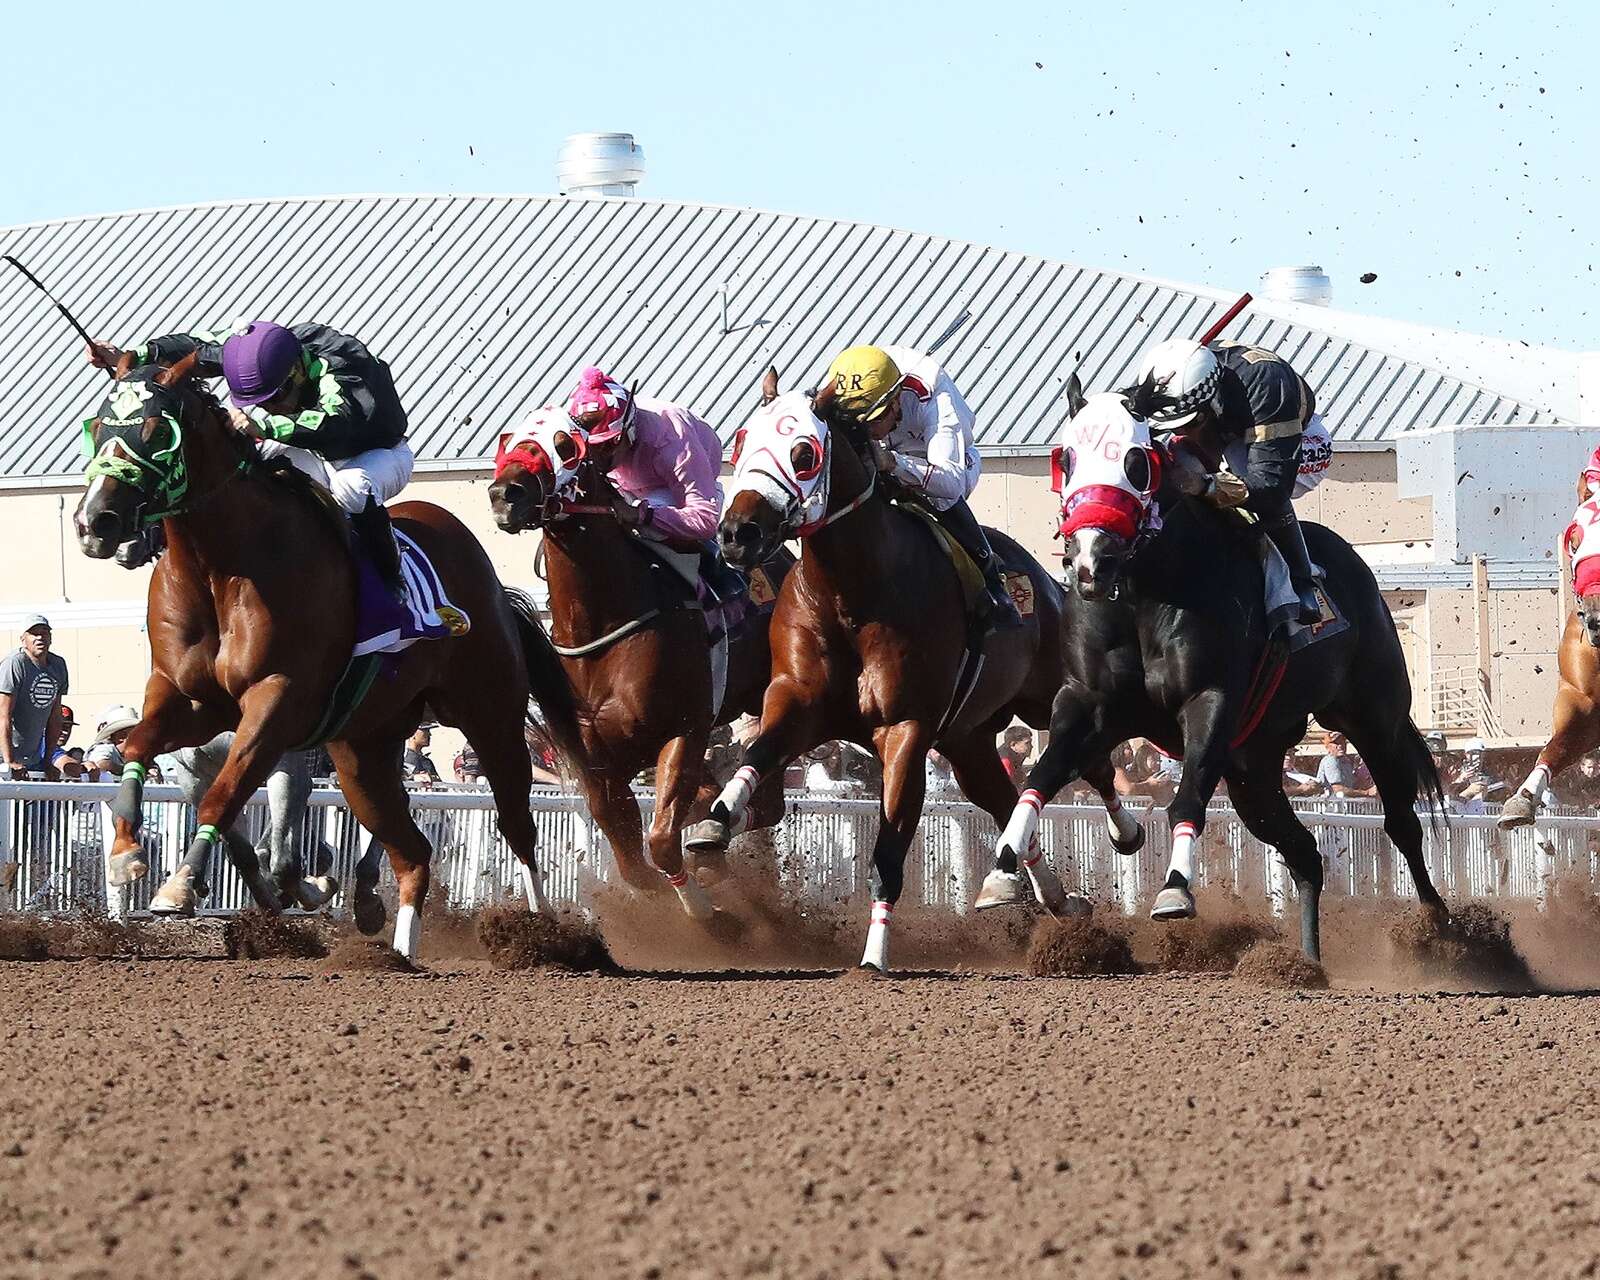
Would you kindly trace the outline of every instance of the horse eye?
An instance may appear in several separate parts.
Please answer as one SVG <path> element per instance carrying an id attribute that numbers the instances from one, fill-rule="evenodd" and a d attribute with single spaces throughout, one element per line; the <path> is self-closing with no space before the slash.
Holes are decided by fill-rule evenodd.
<path id="1" fill-rule="evenodd" d="M 737 467 L 744 447 L 748 430 L 740 428 L 736 433 L 730 463 L 733 467 Z"/>
<path id="2" fill-rule="evenodd" d="M 791 459 L 797 478 L 808 479 L 815 475 L 820 468 L 820 457 L 814 443 L 808 440 L 796 442 L 791 451 Z"/>
<path id="3" fill-rule="evenodd" d="M 1142 493 L 1150 487 L 1151 472 L 1150 461 L 1145 449 L 1140 448 L 1132 448 L 1125 453 L 1123 462 L 1125 474 L 1130 483 Z"/>

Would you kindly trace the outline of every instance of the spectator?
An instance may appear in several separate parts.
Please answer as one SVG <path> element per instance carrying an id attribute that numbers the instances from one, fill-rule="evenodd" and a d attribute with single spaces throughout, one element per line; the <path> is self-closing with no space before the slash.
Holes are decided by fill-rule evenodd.
<path id="1" fill-rule="evenodd" d="M 24 778 L 29 771 L 42 771 L 52 779 L 58 775 L 52 760 L 60 734 L 61 702 L 69 687 L 67 664 L 61 656 L 51 652 L 52 628 L 43 614 L 26 618 L 19 649 L 0 664 L 0 772 L 12 778 Z"/>
<path id="2" fill-rule="evenodd" d="M 1552 782 L 1555 804 L 1587 809 L 1600 809 L 1600 755 L 1591 753 L 1580 760 L 1575 768 L 1566 771 Z"/>
<path id="3" fill-rule="evenodd" d="M 51 756 L 51 762 L 65 780 L 74 780 L 82 776 L 83 748 L 69 749 L 68 743 L 75 726 L 75 714 L 70 706 L 63 704 L 60 710 L 61 728 Z"/>
<path id="4" fill-rule="evenodd" d="M 120 779 L 125 763 L 122 747 L 129 733 L 139 723 L 139 715 L 130 707 L 123 705 L 112 705 L 102 712 L 97 727 L 95 740 L 84 756 L 83 774 L 90 781 Z"/>
<path id="5" fill-rule="evenodd" d="M 1005 731 L 1000 755 L 1002 763 L 1013 785 L 1020 788 L 1024 786 L 1032 762 L 1033 732 L 1025 726 L 1013 725 Z"/>
<path id="6" fill-rule="evenodd" d="M 1326 731 L 1323 735 L 1324 756 L 1318 767 L 1317 778 L 1325 793 L 1337 797 L 1369 797 L 1377 795 L 1369 773 L 1356 757 L 1349 752 L 1345 735 L 1334 731 Z"/>
<path id="7" fill-rule="evenodd" d="M 457 782 L 466 785 L 483 785 L 486 781 L 482 774 L 481 762 L 477 751 L 467 743 L 453 758 L 453 772 Z"/>
<path id="8" fill-rule="evenodd" d="M 431 744 L 431 723 L 418 726 L 407 742 L 403 758 L 404 773 L 408 783 L 415 786 L 426 787 L 438 784 L 441 780 L 438 769 L 425 752 Z"/>
<path id="9" fill-rule="evenodd" d="M 529 751 L 534 785 L 561 786 L 563 781 L 560 771 L 560 759 L 553 742 L 546 730 L 536 723 L 529 723 L 525 728 L 525 739 Z"/>
<path id="10" fill-rule="evenodd" d="M 1485 745 L 1481 739 L 1473 738 L 1463 744 L 1463 757 L 1459 766 L 1448 773 L 1447 789 L 1458 812 L 1466 814 L 1480 814 L 1486 811 L 1486 802 L 1502 800 L 1508 789 L 1505 783 L 1491 774 L 1485 760 Z"/>
<path id="11" fill-rule="evenodd" d="M 810 761 L 805 773 L 805 789 L 812 794 L 843 794 L 857 789 L 855 784 L 845 776 L 841 745 L 837 741 L 820 745 L 810 753 Z"/>
<path id="12" fill-rule="evenodd" d="M 1297 751 L 1288 757 L 1284 777 L 1284 793 L 1291 798 L 1302 798 L 1322 795 L 1323 785 L 1318 776 L 1318 765 L 1312 764 L 1305 753 Z"/>

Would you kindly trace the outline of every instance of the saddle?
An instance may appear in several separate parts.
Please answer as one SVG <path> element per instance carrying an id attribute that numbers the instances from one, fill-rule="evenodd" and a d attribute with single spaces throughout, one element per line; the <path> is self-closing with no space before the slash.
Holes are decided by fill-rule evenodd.
<path id="1" fill-rule="evenodd" d="M 977 614 L 987 597 L 987 588 L 981 571 L 968 553 L 944 527 L 935 514 L 920 502 L 905 496 L 895 496 L 891 501 L 891 505 L 925 523 L 933 533 L 938 543 L 955 570 L 961 586 L 966 615 L 971 618 Z"/>

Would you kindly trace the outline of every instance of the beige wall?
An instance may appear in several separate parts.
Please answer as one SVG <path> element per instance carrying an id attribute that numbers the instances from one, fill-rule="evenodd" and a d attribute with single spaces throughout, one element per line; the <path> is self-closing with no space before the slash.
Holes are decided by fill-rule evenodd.
<path id="1" fill-rule="evenodd" d="M 71 609 L 107 602 L 142 603 L 150 571 L 125 572 L 111 563 L 88 561 L 77 549 L 69 518 L 79 495 L 74 493 L 11 493 L 0 502 L 0 543 L 8 548 L 0 591 L 0 610 L 36 606 L 57 614 L 56 646 L 70 664 L 72 704 L 87 727 L 106 703 L 126 701 L 138 706 L 149 660 L 142 625 L 76 626 L 62 620 Z M 1545 726 L 1554 685 L 1555 606 L 1549 592 L 1492 592 L 1493 678 L 1507 733 L 1531 737 Z M 1327 480 L 1299 506 L 1303 517 L 1326 523 L 1356 543 L 1394 543 L 1431 537 L 1429 501 L 1397 498 L 1393 453 L 1338 453 Z M 973 504 L 981 519 L 1008 532 L 1053 570 L 1058 565 L 1059 543 L 1053 540 L 1055 501 L 1049 489 L 1047 457 L 1010 457 L 989 459 Z M 1427 718 L 1429 670 L 1434 666 L 1475 662 L 1475 629 L 1470 592 L 1391 593 L 1390 604 L 1404 623 L 1408 651 L 1418 656 L 1412 671 L 1420 718 Z M 487 477 L 420 477 L 407 493 L 449 507 L 477 533 L 506 582 L 530 586 L 535 537 L 504 535 L 493 528 L 486 499 Z M 435 756 L 446 766 L 459 740 L 446 732 L 436 736 Z M 88 740 L 81 730 L 74 743 Z"/>

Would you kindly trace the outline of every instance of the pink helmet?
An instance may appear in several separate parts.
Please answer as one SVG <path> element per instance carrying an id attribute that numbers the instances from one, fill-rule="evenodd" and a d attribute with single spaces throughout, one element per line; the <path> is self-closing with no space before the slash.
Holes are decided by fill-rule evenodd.
<path id="1" fill-rule="evenodd" d="M 568 412 L 575 425 L 584 430 L 589 444 L 604 444 L 619 437 L 630 438 L 635 407 L 633 393 L 607 376 L 600 368 L 592 366 L 584 369 L 570 400 Z"/>

